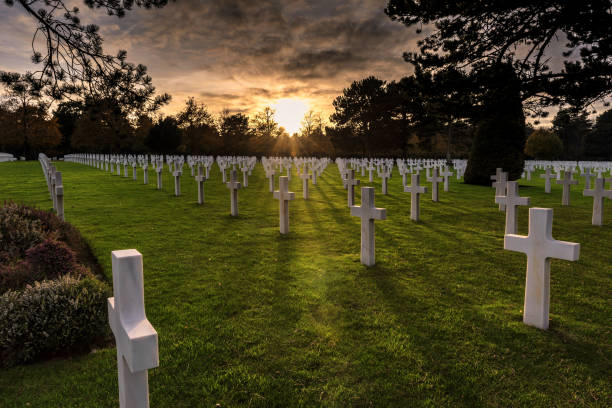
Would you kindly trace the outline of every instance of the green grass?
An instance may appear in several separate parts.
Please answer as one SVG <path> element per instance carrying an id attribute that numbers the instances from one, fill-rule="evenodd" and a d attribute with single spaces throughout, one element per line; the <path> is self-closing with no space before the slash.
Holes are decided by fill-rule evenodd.
<path id="1" fill-rule="evenodd" d="M 451 406 L 535 407 L 612 405 L 612 250 L 612 213 L 601 227 L 591 226 L 592 199 L 581 197 L 582 186 L 572 189 L 572 207 L 561 208 L 561 186 L 553 186 L 552 195 L 543 194 L 543 180 L 521 181 L 521 195 L 531 197 L 533 206 L 554 208 L 553 237 L 582 244 L 579 262 L 552 261 L 550 330 L 542 331 L 522 324 L 526 256 L 503 250 L 504 215 L 493 202 L 494 189 L 452 182 L 450 193 L 440 192 L 440 203 L 432 203 L 428 194 L 422 197 L 420 223 L 409 220 L 409 194 L 403 193 L 396 169 L 387 196 L 380 195 L 380 182 L 375 183 L 377 206 L 387 208 L 387 220 L 376 223 L 377 265 L 368 269 L 359 263 L 360 220 L 350 215 L 336 165 L 331 165 L 310 191 L 310 201 L 301 199 L 301 180 L 294 176 L 290 186 L 297 199 L 290 204 L 290 234 L 282 237 L 278 231 L 278 202 L 272 198 L 260 164 L 256 168 L 246 190 L 239 191 L 239 218 L 230 217 L 229 191 L 221 182 L 217 166 L 205 186 L 205 205 L 196 204 L 196 186 L 187 169 L 182 179 L 182 197 L 173 197 L 173 179 L 164 170 L 164 190 L 155 190 L 155 173 L 150 174 L 151 185 L 143 185 L 141 171 L 138 182 L 78 164 L 56 163 L 64 178 L 66 218 L 86 236 L 110 280 L 110 251 L 136 247 L 144 256 L 146 314 L 159 334 L 160 367 L 149 372 L 151 407 L 316 406 Z M 111 348 L 86 355 L 37 363 L 0 371 L 0 407 L 118 407 L 116 352 Z M 0 200 L 10 199 L 49 208 L 51 204 L 38 162 L 0 163 Z M 519 234 L 527 234 L 528 208 L 519 209 Z"/>

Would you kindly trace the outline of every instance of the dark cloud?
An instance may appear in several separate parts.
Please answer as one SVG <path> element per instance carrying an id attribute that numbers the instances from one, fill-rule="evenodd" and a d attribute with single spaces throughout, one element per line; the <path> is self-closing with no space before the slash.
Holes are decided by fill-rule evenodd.
<path id="1" fill-rule="evenodd" d="M 133 9 L 122 19 L 106 16 L 99 11 L 83 10 L 82 22 L 99 24 L 105 40 L 105 50 L 113 54 L 118 49 L 128 49 L 128 60 L 147 65 L 158 89 L 175 96 L 169 111 L 177 110 L 187 96 L 198 96 L 215 111 L 228 107 L 233 110 L 254 110 L 279 98 L 297 97 L 306 99 L 317 110 L 330 111 L 332 98 L 353 81 L 372 74 L 390 80 L 410 73 L 410 68 L 402 59 L 402 52 L 415 44 L 414 33 L 383 15 L 386 0 L 182 0 L 158 10 Z M 0 14 L 0 38 L 10 33 L 14 22 Z M 30 44 L 24 39 L 23 49 Z"/>

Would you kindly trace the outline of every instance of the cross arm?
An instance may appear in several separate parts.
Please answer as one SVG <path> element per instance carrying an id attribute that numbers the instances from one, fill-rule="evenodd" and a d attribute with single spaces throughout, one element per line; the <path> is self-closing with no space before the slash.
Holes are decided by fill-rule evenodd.
<path id="1" fill-rule="evenodd" d="M 563 241 L 553 240 L 548 242 L 547 254 L 547 258 L 552 258 L 565 260 L 570 261 L 574 261 L 578 260 L 579 256 L 580 248 L 580 244 Z"/>
<path id="2" fill-rule="evenodd" d="M 507 234 L 504 238 L 504 249 L 517 252 L 521 252 L 527 254 L 529 253 L 529 247 L 530 245 L 529 238 L 524 236 L 513 234 Z"/>

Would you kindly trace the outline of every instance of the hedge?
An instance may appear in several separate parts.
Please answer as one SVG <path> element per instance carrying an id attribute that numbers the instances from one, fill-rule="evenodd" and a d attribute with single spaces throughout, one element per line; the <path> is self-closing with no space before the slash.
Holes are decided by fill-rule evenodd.
<path id="1" fill-rule="evenodd" d="M 88 278 L 79 280 L 70 276 L 65 276 L 55 280 L 38 282 L 19 291 L 9 290 L 0 296 L 0 365 L 8 366 L 31 361 L 40 356 L 68 352 L 75 348 L 88 345 L 97 339 L 106 338 L 109 334 L 106 302 L 111 293 L 110 287 L 97 280 Z"/>

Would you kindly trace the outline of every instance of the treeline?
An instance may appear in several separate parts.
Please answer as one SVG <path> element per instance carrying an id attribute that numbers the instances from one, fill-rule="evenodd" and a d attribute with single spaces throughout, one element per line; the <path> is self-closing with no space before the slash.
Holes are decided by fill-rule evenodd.
<path id="1" fill-rule="evenodd" d="M 169 116 L 127 110 L 112 99 L 60 102 L 53 110 L 39 100 L 28 99 L 25 95 L 5 95 L 0 104 L 0 150 L 34 159 L 39 151 L 51 156 L 74 152 L 126 153 L 213 154 L 296 156 L 467 157 L 471 148 L 477 116 L 466 93 L 461 92 L 460 85 L 464 79 L 456 71 L 433 75 L 418 74 L 388 83 L 372 76 L 353 83 L 333 101 L 334 111 L 327 126 L 319 113 L 311 111 L 304 116 L 300 132 L 291 135 L 275 121 L 273 109 L 267 107 L 249 118 L 244 114 L 225 111 L 218 115 L 211 114 L 205 105 L 191 97 L 177 114 Z M 531 139 L 525 152 L 529 158 L 562 159 L 612 159 L 612 110 L 603 113 L 592 123 L 584 111 L 562 108 L 554 119 L 552 130 L 541 130 L 532 135 L 534 129 L 528 125 L 526 132 Z"/>

